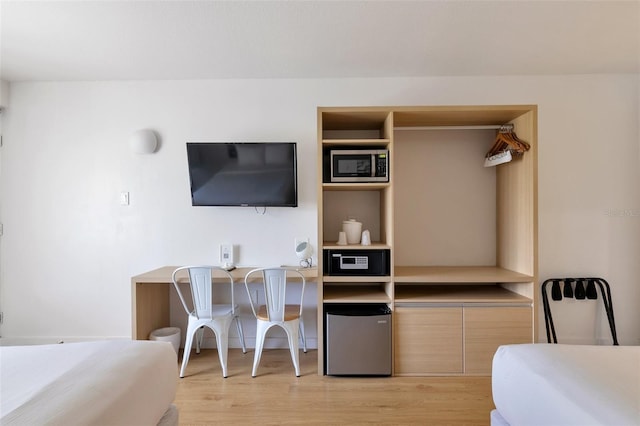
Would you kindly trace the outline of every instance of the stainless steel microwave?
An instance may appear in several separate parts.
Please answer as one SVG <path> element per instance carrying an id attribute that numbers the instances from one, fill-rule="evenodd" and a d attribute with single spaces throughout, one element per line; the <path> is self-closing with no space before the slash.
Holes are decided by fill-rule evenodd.
<path id="1" fill-rule="evenodd" d="M 380 149 L 362 149 L 358 150 L 330 150 L 330 182 L 389 182 L 389 154 L 388 150 Z"/>

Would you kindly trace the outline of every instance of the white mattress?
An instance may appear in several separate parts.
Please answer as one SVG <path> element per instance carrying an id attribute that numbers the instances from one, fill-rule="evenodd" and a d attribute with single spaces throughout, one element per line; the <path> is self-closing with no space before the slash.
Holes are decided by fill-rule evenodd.
<path id="1" fill-rule="evenodd" d="M 640 425 L 640 346 L 601 346 L 538 344 L 500 346 L 493 358 L 492 385 L 494 403 L 501 417 L 511 426 L 528 425 L 606 425 L 611 426 Z"/>
<path id="2" fill-rule="evenodd" d="M 134 341 L 123 340 L 49 345 L 0 347 L 0 424 L 5 425 L 156 425 L 171 405 L 176 393 L 178 372 L 176 355 L 172 345 L 166 342 Z"/>

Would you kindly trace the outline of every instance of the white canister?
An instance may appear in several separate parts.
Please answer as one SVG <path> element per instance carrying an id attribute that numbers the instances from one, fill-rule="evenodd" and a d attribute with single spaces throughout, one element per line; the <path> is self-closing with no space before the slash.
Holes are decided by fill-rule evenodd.
<path id="1" fill-rule="evenodd" d="M 359 244 L 361 240 L 362 227 L 362 223 L 355 220 L 354 218 L 349 220 L 343 221 L 343 230 L 346 234 L 348 244 Z"/>

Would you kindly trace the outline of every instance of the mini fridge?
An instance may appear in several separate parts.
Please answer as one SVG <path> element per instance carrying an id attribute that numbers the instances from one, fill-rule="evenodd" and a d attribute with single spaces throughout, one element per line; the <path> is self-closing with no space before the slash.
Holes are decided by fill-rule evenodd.
<path id="1" fill-rule="evenodd" d="M 384 304 L 335 304 L 325 306 L 325 371 L 327 375 L 373 375 L 380 376 L 391 375 L 392 369 L 392 349 L 391 344 L 392 322 L 391 310 Z"/>

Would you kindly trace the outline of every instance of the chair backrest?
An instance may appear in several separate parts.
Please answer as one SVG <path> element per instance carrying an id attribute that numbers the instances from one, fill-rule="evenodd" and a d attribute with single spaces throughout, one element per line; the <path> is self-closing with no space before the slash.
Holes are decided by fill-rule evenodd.
<path id="1" fill-rule="evenodd" d="M 194 314 L 197 318 L 202 319 L 212 318 L 213 306 L 213 295 L 214 289 L 213 280 L 214 278 L 213 271 L 219 271 L 223 278 L 229 281 L 231 297 L 231 307 L 235 314 L 235 307 L 233 285 L 233 278 L 230 273 L 221 267 L 213 266 L 184 266 L 176 269 L 172 275 L 172 281 L 187 314 Z M 193 309 L 190 310 L 180 289 L 177 279 L 177 275 L 184 270 L 188 270 L 188 275 L 192 298 L 192 303 Z"/>
<path id="2" fill-rule="evenodd" d="M 259 268 L 248 272 L 245 277 L 245 284 L 253 313 L 257 317 L 257 312 L 250 294 L 249 282 L 254 274 L 261 273 L 263 280 L 266 308 L 269 321 L 284 321 L 287 289 L 288 285 L 287 273 L 295 274 L 301 278 L 302 286 L 300 293 L 299 310 L 299 314 L 302 315 L 303 304 L 302 304 L 306 282 L 304 275 L 298 270 L 294 268 L 280 267 L 274 267 L 272 268 Z"/>

